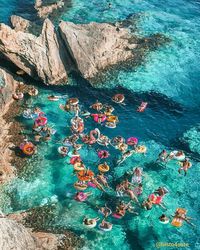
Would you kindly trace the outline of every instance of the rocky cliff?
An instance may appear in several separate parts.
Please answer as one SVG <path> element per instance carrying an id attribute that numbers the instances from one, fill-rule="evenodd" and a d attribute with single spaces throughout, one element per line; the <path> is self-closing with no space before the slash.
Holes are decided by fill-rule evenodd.
<path id="1" fill-rule="evenodd" d="M 43 24 L 42 33 L 38 36 L 30 33 L 26 33 L 30 24 L 23 19 L 13 16 L 12 23 L 15 29 L 11 29 L 8 25 L 0 24 L 0 51 L 6 58 L 33 78 L 38 79 L 47 84 L 62 84 L 67 82 L 67 73 L 74 70 L 78 71 L 83 77 L 94 83 L 96 77 L 104 74 L 107 70 L 115 65 L 122 65 L 126 62 L 131 62 L 142 61 L 146 52 L 152 50 L 165 43 L 165 37 L 158 34 L 143 38 L 137 37 L 134 33 L 130 33 L 128 28 L 124 28 L 120 23 L 116 24 L 98 23 L 92 22 L 88 24 L 75 24 L 71 22 L 61 22 L 57 32 L 54 26 L 50 20 L 46 19 Z"/>
<path id="2" fill-rule="evenodd" d="M 38 14 L 39 17 L 41 18 L 45 18 L 49 16 L 49 14 L 50 14 L 54 11 L 58 9 L 63 7 L 64 5 L 64 0 L 50 1 L 50 3 L 47 2 L 49 1 L 40 0 L 36 0 L 35 3 L 35 9 L 37 10 Z"/>
<path id="3" fill-rule="evenodd" d="M 0 52 L 9 60 L 33 78 L 41 80 L 46 84 L 56 84 L 65 83 L 67 80 L 67 74 L 64 66 L 60 56 L 59 41 L 58 43 L 57 37 L 54 26 L 50 20 L 46 19 L 44 22 L 42 32 L 39 38 L 32 34 L 19 31 L 18 32 L 12 29 L 8 26 L 4 24 L 0 24 Z"/>
<path id="4" fill-rule="evenodd" d="M 5 250 L 9 250 L 13 249 L 20 250 L 55 250 L 59 249 L 68 250 L 76 249 L 76 246 L 71 245 L 71 239 L 65 235 L 63 234 L 55 234 L 43 232 L 34 232 L 30 229 L 26 228 L 20 223 L 8 218 L 0 218 L 0 249 Z"/>
<path id="5" fill-rule="evenodd" d="M 12 75 L 3 69 L 0 68 L 0 121 L 0 143 L 1 147 L 0 154 L 0 183 L 6 182 L 6 181 L 14 176 L 15 168 L 10 164 L 11 160 L 11 153 L 12 153 L 9 148 L 9 147 L 13 147 L 9 140 L 9 129 L 11 125 L 11 124 L 6 122 L 4 119 L 4 114 L 8 111 L 10 103 L 13 101 L 12 96 L 17 86 L 17 82 L 14 79 Z"/>
<path id="6" fill-rule="evenodd" d="M 30 21 L 27 20 L 19 16 L 13 15 L 12 15 L 10 19 L 12 26 L 15 30 L 16 31 L 20 31 L 24 32 L 28 31 L 28 30 L 30 26 Z"/>
<path id="7" fill-rule="evenodd" d="M 77 68 L 84 78 L 89 79 L 93 78 L 98 72 L 118 63 L 126 61 L 135 57 L 133 51 L 137 46 L 137 40 L 132 37 L 129 33 L 127 29 L 118 27 L 114 25 L 105 23 L 97 23 L 93 22 L 88 24 L 76 24 L 69 22 L 61 22 L 59 26 L 59 30 L 67 48 L 69 51 L 77 66 Z"/>

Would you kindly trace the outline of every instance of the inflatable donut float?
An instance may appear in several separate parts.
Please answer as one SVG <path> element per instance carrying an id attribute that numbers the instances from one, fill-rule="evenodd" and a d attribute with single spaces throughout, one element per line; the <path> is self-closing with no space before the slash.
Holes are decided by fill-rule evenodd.
<path id="1" fill-rule="evenodd" d="M 23 144 L 20 145 L 20 149 L 22 150 L 24 154 L 30 156 L 34 154 L 35 152 L 35 147 L 30 141 L 29 143 Z"/>
<path id="2" fill-rule="evenodd" d="M 140 146 L 137 146 L 135 150 L 137 154 L 138 153 L 146 153 L 147 149 L 147 147 L 143 145 L 138 145 Z"/>
<path id="3" fill-rule="evenodd" d="M 79 103 L 79 99 L 77 98 L 70 98 L 68 101 L 69 104 L 72 105 L 77 105 Z"/>
<path id="4" fill-rule="evenodd" d="M 133 146 L 138 144 L 138 139 L 135 137 L 131 137 L 129 138 L 128 138 L 126 143 L 128 144 L 126 145 Z"/>
<path id="5" fill-rule="evenodd" d="M 125 99 L 125 96 L 122 94 L 117 94 L 112 97 L 112 101 L 116 103 L 123 103 Z"/>
<path id="6" fill-rule="evenodd" d="M 14 100 L 22 100 L 24 96 L 24 95 L 21 91 L 20 93 L 16 94 L 18 93 L 13 94 L 12 96 Z"/>
<path id="7" fill-rule="evenodd" d="M 110 167 L 106 164 L 108 163 L 103 163 L 105 164 L 101 164 L 98 166 L 98 170 L 103 173 L 105 173 L 109 171 L 110 169 Z"/>
<path id="8" fill-rule="evenodd" d="M 86 189 L 87 189 L 88 186 L 86 185 L 88 184 L 77 182 L 74 183 L 74 188 L 78 190 L 82 191 Z"/>
<path id="9" fill-rule="evenodd" d="M 46 125 L 48 120 L 47 119 L 47 118 L 43 116 L 39 116 L 39 117 L 35 119 L 35 123 L 39 126 L 45 126 Z"/>
<path id="10" fill-rule="evenodd" d="M 90 170 L 81 170 L 83 171 L 79 171 L 77 174 L 77 178 L 81 181 L 89 181 L 94 175 L 94 173 Z"/>

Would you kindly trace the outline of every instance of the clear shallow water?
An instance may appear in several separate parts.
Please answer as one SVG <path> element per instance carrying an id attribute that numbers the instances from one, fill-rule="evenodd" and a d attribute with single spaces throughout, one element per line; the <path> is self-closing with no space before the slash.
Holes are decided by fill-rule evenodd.
<path id="1" fill-rule="evenodd" d="M 34 104 L 40 106 L 46 113 L 50 123 L 55 126 L 57 132 L 48 146 L 43 143 L 36 158 L 31 161 L 22 178 L 17 179 L 6 188 L 6 193 L 12 195 L 12 199 L 6 198 L 4 192 L 1 197 L 4 201 L 4 211 L 16 211 L 29 208 L 43 204 L 47 200 L 55 199 L 56 194 L 60 206 L 59 215 L 56 224 L 77 231 L 88 240 L 86 248 L 97 249 L 155 249 L 155 242 L 184 242 L 190 244 L 190 249 L 199 249 L 199 213 L 200 207 L 198 197 L 200 175 L 199 168 L 199 132 L 198 127 L 200 122 L 199 67 L 199 45 L 200 38 L 199 1 L 132 1 L 112 1 L 112 9 L 106 9 L 107 1 L 72 1 L 72 7 L 61 17 L 65 20 L 84 23 L 91 21 L 112 21 L 123 18 L 132 13 L 142 13 L 138 28 L 138 34 L 145 35 L 158 32 L 164 33 L 173 40 L 168 46 L 151 53 L 143 65 L 127 73 L 122 71 L 118 72 L 113 81 L 105 82 L 107 89 L 95 89 L 87 85 L 81 79 L 73 77 L 72 81 L 79 86 L 63 88 L 40 88 L 40 97 L 34 101 Z M 61 159 L 57 153 L 58 141 L 69 133 L 68 127 L 71 116 L 61 111 L 56 103 L 47 102 L 46 96 L 53 92 L 57 94 L 67 94 L 71 97 L 77 96 L 85 109 L 96 100 L 97 96 L 100 101 L 110 103 L 110 97 L 117 92 L 125 93 L 127 106 L 115 106 L 115 113 L 119 115 L 120 123 L 116 130 L 112 130 L 100 127 L 101 131 L 110 137 L 120 134 L 127 137 L 134 135 L 149 148 L 146 157 L 135 155 L 119 167 L 114 164 L 118 153 L 112 150 L 113 156 L 109 161 L 111 167 L 110 182 L 117 179 L 134 166 L 142 166 L 145 172 L 144 185 L 144 193 L 140 199 L 142 201 L 153 191 L 160 186 L 165 186 L 171 191 L 164 200 L 168 209 L 166 215 L 172 214 L 177 207 L 185 207 L 188 211 L 188 215 L 197 219 L 195 229 L 185 224 L 180 230 L 167 225 L 162 225 L 157 221 L 163 210 L 159 208 L 153 208 L 150 213 L 142 210 L 136 206 L 140 216 L 127 215 L 122 221 L 111 220 L 114 225 L 112 232 L 103 233 L 96 229 L 88 231 L 83 228 L 81 221 L 86 212 L 91 216 L 97 216 L 96 205 L 103 205 L 106 201 L 112 204 L 115 198 L 113 192 L 108 192 L 109 198 L 95 190 L 93 196 L 85 203 L 77 203 L 69 196 L 75 192 L 72 185 L 76 178 L 72 175 L 72 167 L 68 164 L 69 158 Z M 177 174 L 178 165 L 174 162 L 169 163 L 166 169 L 155 164 L 156 155 L 164 148 L 173 149 L 177 148 L 184 149 L 187 155 L 192 159 L 193 165 L 186 178 Z M 96 171 L 97 157 L 93 149 L 84 149 L 80 152 L 87 166 Z M 134 111 L 142 100 L 149 101 L 149 108 L 142 115 Z M 17 9 L 18 3 L 12 1 L 12 8 L 7 7 L 7 13 L 2 12 L 1 19 L 6 21 L 13 9 Z M 94 122 L 86 122 L 87 131 L 95 127 Z M 31 128 L 32 122 L 24 121 L 27 128 Z"/>

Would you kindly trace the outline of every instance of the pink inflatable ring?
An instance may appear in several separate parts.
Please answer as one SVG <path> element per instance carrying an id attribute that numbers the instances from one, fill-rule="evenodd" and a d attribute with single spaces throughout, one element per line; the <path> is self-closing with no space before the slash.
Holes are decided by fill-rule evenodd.
<path id="1" fill-rule="evenodd" d="M 127 139 L 127 143 L 129 146 L 133 146 L 138 144 L 138 139 L 135 137 L 131 137 Z"/>

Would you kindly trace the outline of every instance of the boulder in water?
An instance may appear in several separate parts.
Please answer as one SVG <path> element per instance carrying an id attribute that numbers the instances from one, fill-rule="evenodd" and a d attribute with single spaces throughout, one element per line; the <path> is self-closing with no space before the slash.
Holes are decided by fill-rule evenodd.
<path id="1" fill-rule="evenodd" d="M 134 58 L 133 50 L 137 47 L 137 40 L 129 33 L 128 29 L 124 28 L 120 28 L 113 24 L 92 22 L 88 24 L 75 24 L 71 22 L 66 22 L 62 21 L 59 26 L 59 30 L 64 42 L 74 61 L 78 70 L 84 78 L 89 79 L 93 78 L 101 71 L 111 66 Z"/>

